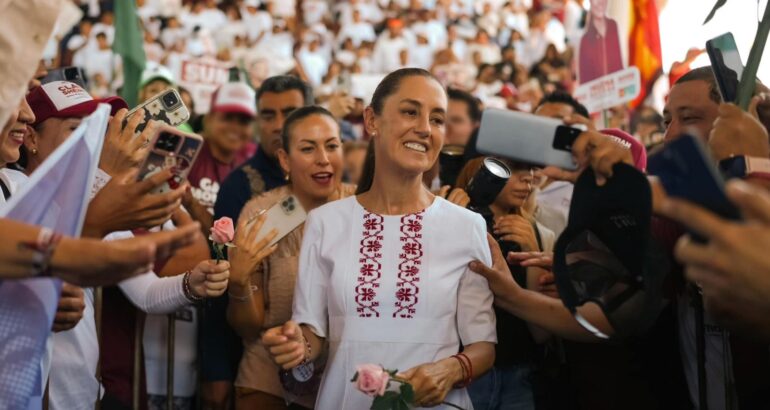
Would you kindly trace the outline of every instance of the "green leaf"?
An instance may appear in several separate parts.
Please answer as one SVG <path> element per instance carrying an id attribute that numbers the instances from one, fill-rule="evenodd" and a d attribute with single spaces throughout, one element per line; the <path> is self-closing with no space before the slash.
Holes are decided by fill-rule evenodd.
<path id="1" fill-rule="evenodd" d="M 706 24 L 713 18 L 715 14 L 721 7 L 725 5 L 727 0 L 717 0 L 717 2 L 709 14 L 706 18 L 703 24 L 705 25 Z"/>
<path id="2" fill-rule="evenodd" d="M 410 405 L 402 398 L 398 400 L 397 399 L 396 406 L 393 408 L 396 410 L 410 410 Z"/>
<path id="3" fill-rule="evenodd" d="M 372 405 L 370 409 L 373 410 L 390 410 L 397 409 L 397 401 L 401 399 L 398 393 L 393 391 L 387 391 L 383 396 L 379 396 L 374 398 Z"/>
<path id="4" fill-rule="evenodd" d="M 351 381 L 351 382 L 355 383 L 357 381 L 358 377 L 358 372 L 356 372 Z"/>
<path id="5" fill-rule="evenodd" d="M 401 385 L 400 390 L 401 394 L 401 398 L 405 401 L 410 404 L 414 402 L 414 392 L 413 388 L 411 384 L 406 383 Z"/>

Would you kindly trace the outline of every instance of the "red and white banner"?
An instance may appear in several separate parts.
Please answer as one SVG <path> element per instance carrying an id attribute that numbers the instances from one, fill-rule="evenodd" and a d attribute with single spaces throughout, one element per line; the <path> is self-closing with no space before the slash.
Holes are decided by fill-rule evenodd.
<path id="1" fill-rule="evenodd" d="M 635 99 L 639 94 L 641 90 L 640 71 L 634 66 L 615 72 L 579 86 L 574 93 L 575 98 L 587 108 L 590 113 L 596 113 L 609 108 L 624 104 Z"/>
<path id="2" fill-rule="evenodd" d="M 193 97 L 195 104 L 195 112 L 198 114 L 206 114 L 209 110 L 212 95 L 217 88 L 228 81 L 229 75 L 228 69 L 233 65 L 209 59 L 186 59 L 181 61 L 177 78 L 179 78 L 179 84 L 190 91 Z"/>

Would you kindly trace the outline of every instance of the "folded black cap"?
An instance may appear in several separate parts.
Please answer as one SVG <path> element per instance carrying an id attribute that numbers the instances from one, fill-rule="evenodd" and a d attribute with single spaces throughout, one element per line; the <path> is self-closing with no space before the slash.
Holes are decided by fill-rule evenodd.
<path id="1" fill-rule="evenodd" d="M 578 312 L 578 308 L 589 302 L 596 303 L 602 310 L 613 330 L 613 336 L 622 337 L 643 332 L 654 322 L 662 305 L 662 281 L 667 271 L 665 256 L 652 244 L 650 226 L 652 211 L 651 189 L 645 175 L 630 165 L 616 164 L 612 175 L 602 187 L 597 185 L 594 172 L 589 167 L 577 180 L 572 198 L 567 227 L 556 242 L 553 268 L 560 296 L 564 304 L 582 325 L 598 336 L 608 336 L 594 324 L 589 322 Z"/>

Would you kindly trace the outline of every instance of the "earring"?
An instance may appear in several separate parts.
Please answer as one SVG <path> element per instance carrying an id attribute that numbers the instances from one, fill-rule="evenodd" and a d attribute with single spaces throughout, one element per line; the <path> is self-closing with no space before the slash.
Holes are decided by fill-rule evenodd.
<path id="1" fill-rule="evenodd" d="M 286 182 L 289 182 L 290 180 L 290 175 L 287 173 L 284 178 Z"/>
<path id="2" fill-rule="evenodd" d="M 36 148 L 32 148 L 30 151 L 32 155 L 37 155 L 38 151 Z"/>

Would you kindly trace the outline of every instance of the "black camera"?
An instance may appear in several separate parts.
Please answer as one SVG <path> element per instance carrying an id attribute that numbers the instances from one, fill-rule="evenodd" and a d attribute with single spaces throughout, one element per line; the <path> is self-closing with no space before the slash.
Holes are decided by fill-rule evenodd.
<path id="1" fill-rule="evenodd" d="M 484 219 L 486 223 L 488 232 L 492 233 L 494 226 L 494 217 L 489 207 L 495 200 L 505 186 L 512 173 L 509 167 L 503 162 L 494 158 L 488 157 L 483 160 L 481 167 L 468 184 L 467 191 L 470 201 L 468 208 L 473 211 L 480 214 Z M 499 236 L 495 235 L 495 239 L 498 241 L 504 256 L 511 252 L 517 252 L 521 250 L 520 245 L 514 242 L 508 241 L 501 241 Z"/>
<path id="2" fill-rule="evenodd" d="M 161 150 L 169 152 L 175 152 L 177 147 L 181 140 L 181 136 L 174 134 L 163 132 L 159 136 L 155 145 L 155 148 Z"/>
<path id="3" fill-rule="evenodd" d="M 443 147 L 439 155 L 439 179 L 442 186 L 447 185 L 454 186 L 456 182 L 457 177 L 461 171 L 465 163 L 464 155 L 465 147 L 466 146 L 450 144 Z"/>
<path id="4" fill-rule="evenodd" d="M 179 104 L 179 100 L 176 94 L 176 93 L 171 92 L 173 93 L 168 93 L 164 95 L 163 94 L 162 100 L 163 104 L 167 110 Z"/>

